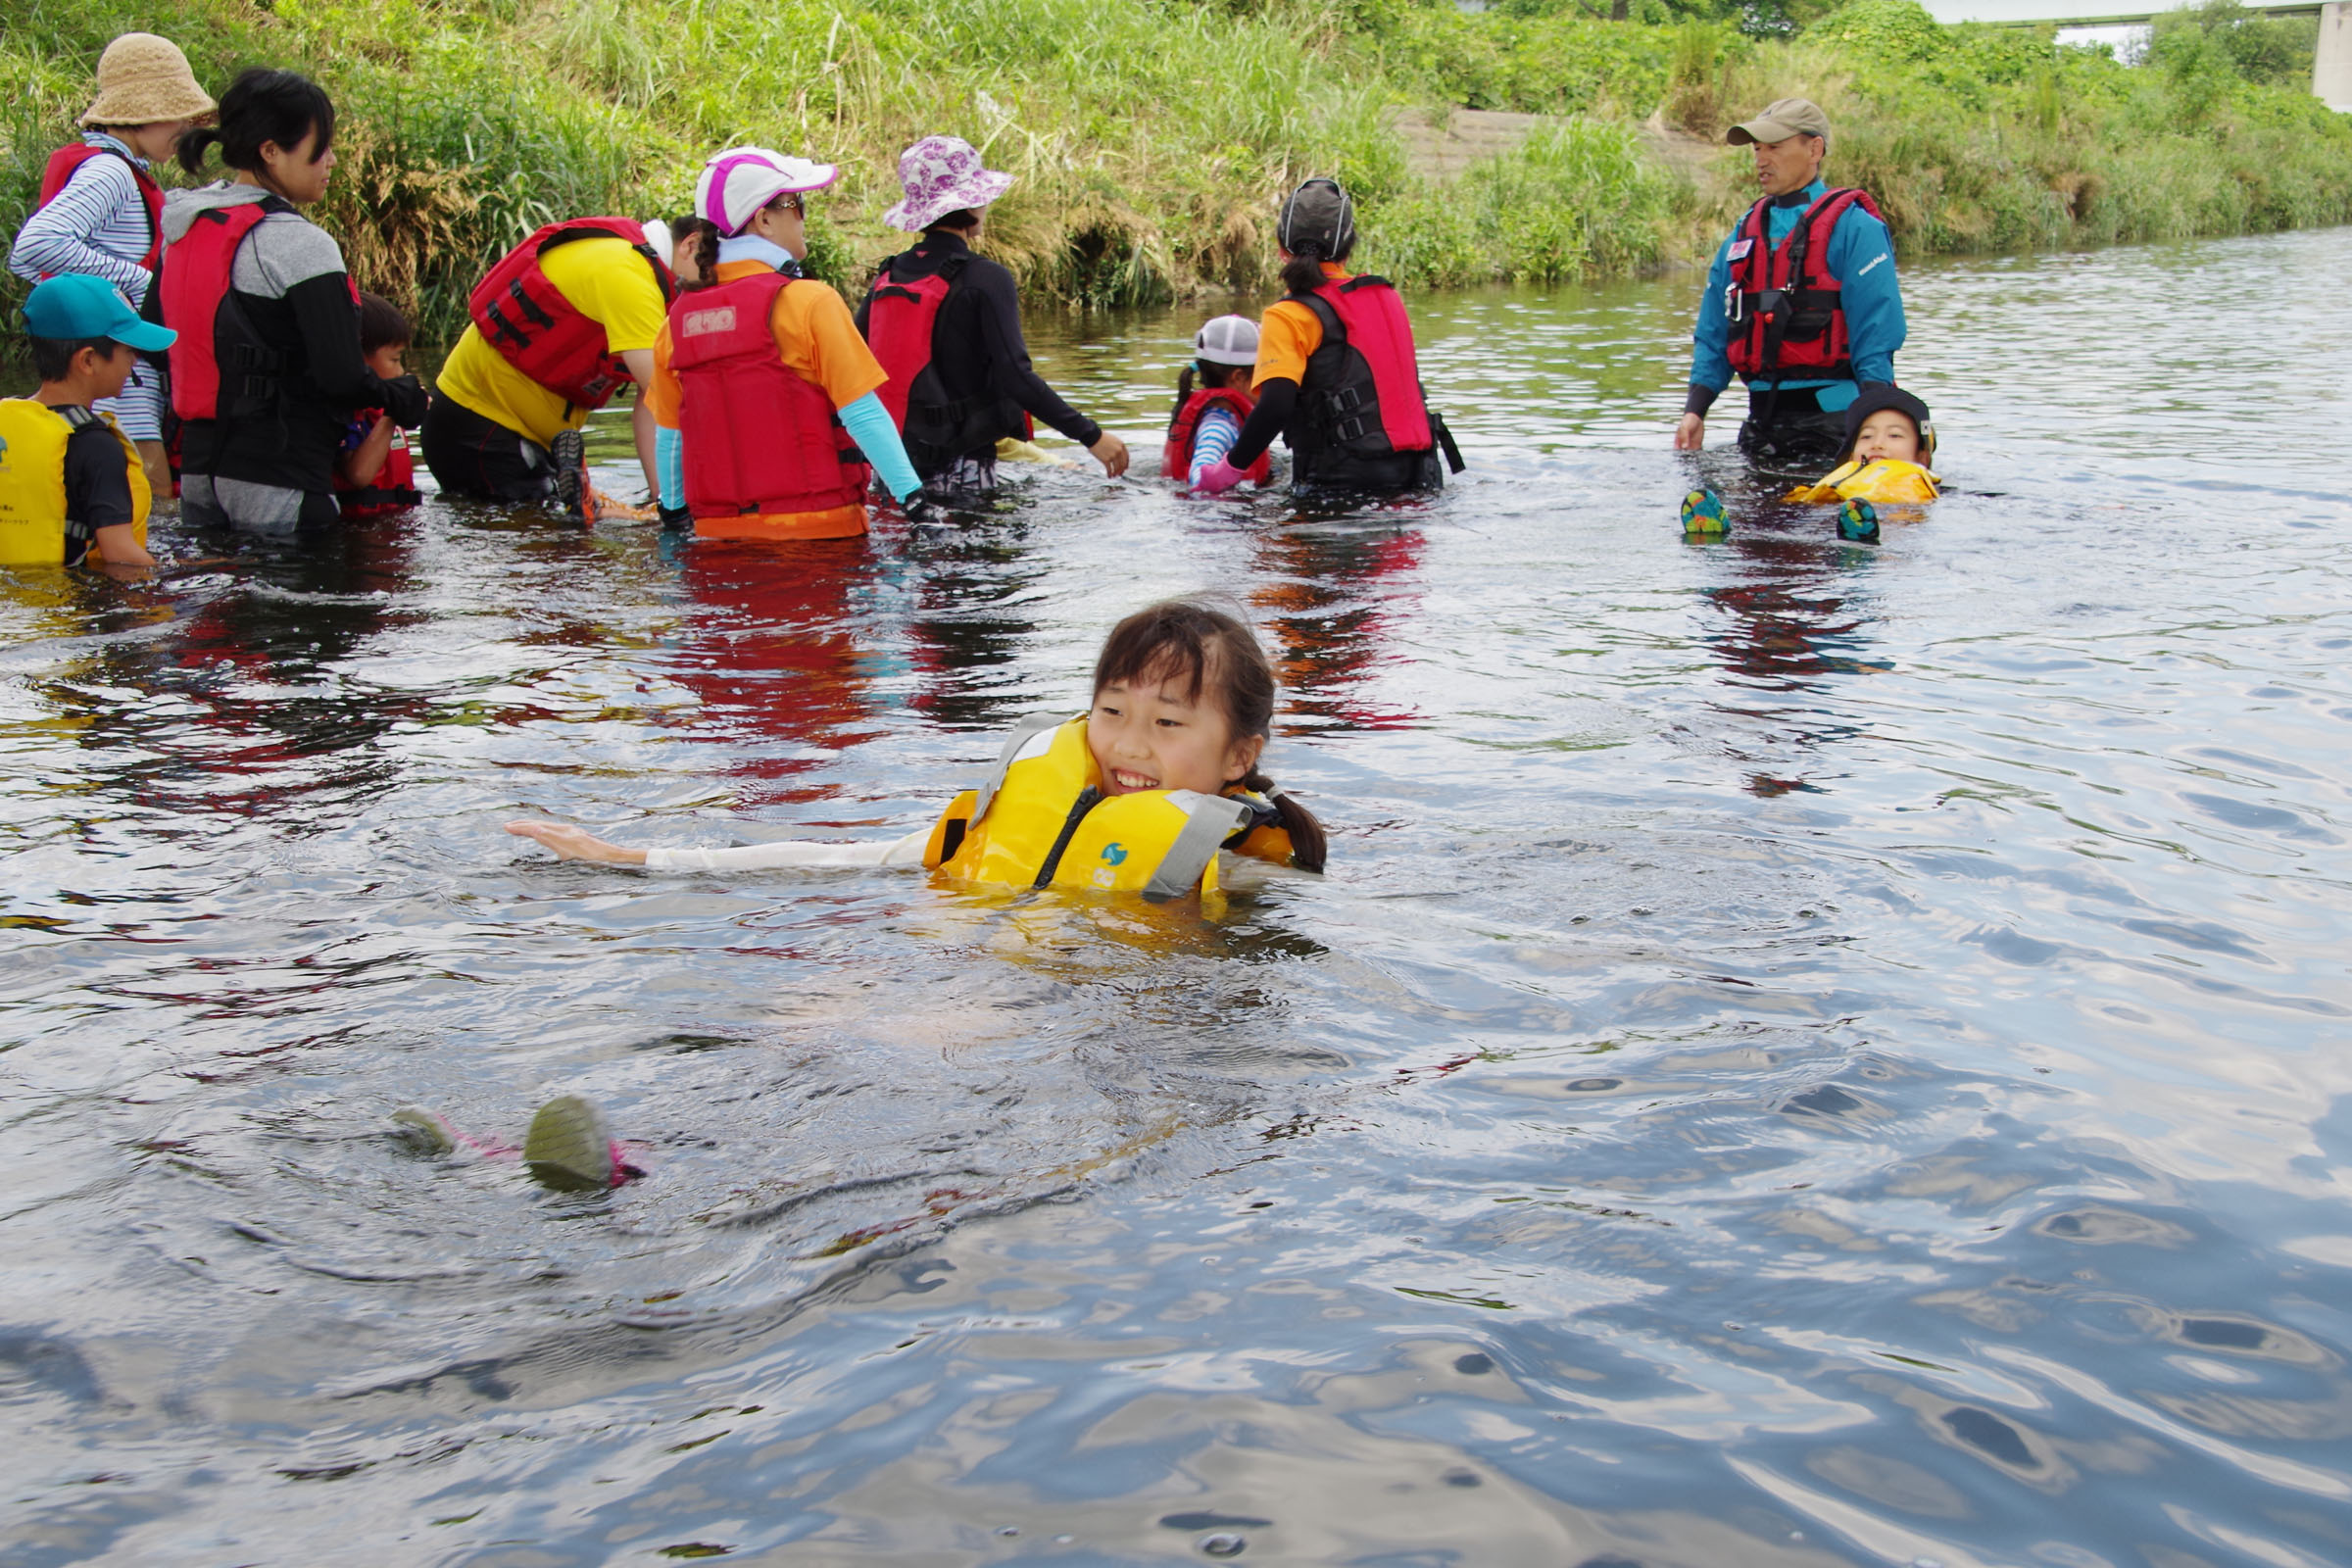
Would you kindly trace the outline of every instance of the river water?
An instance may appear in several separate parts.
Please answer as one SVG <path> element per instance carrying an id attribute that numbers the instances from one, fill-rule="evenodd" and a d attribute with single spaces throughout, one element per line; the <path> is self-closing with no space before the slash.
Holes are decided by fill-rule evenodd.
<path id="1" fill-rule="evenodd" d="M 1905 375 L 1937 409 L 1952 495 L 1874 547 L 1838 543 L 1822 511 L 1767 507 L 1727 452 L 1669 453 L 1690 281 L 1417 300 L 1429 380 L 1475 465 L 1439 502 L 1334 519 L 1054 469 L 966 528 L 772 553 L 446 506 L 135 586 L 21 572 L 0 585 L 0 1006 L 5 1006 L 0 1562 L 571 1564 L 708 1556 L 793 1564 L 1268 1563 L 2151 1568 L 2352 1562 L 2352 620 L 2341 433 L 2352 421 L 2352 230 L 1917 268 Z M 499 824 L 545 812 L 647 844 L 898 834 L 925 820 L 1024 710 L 1076 707 L 1107 623 L 1154 595 L 1205 586 L 1249 605 L 1289 683 L 1271 765 L 1334 829 L 1332 874 L 1277 883 L 1219 911 L 954 893 L 894 872 L 662 876 L 552 862 Z M 650 1176 L 590 1198 L 541 1192 L 506 1160 L 421 1158 L 386 1134 L 410 1102 L 504 1139 L 561 1090 L 597 1096 Z M 1046 370 L 1141 448 L 1156 425 L 1197 316 L 1037 322 Z M 1731 496 L 1729 540 L 1687 544 L 1675 506 L 1697 472 Z M 183 560 L 225 543 L 162 534 Z"/>

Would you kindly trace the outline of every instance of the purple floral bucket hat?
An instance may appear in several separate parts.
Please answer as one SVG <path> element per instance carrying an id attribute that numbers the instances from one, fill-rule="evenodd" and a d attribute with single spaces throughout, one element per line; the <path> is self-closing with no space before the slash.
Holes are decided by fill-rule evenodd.
<path id="1" fill-rule="evenodd" d="M 906 198 L 882 216 L 885 223 L 904 230 L 919 231 L 941 217 L 959 210 L 983 208 L 1001 197 L 1013 182 L 1013 175 L 984 169 L 980 154 L 968 142 L 954 136 L 927 136 L 906 149 L 898 166 Z"/>

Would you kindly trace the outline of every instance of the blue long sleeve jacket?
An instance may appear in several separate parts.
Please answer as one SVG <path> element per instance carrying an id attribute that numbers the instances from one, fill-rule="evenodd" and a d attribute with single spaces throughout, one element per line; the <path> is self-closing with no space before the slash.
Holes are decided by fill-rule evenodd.
<path id="1" fill-rule="evenodd" d="M 1818 387 L 1817 402 L 1833 413 L 1849 405 L 1863 383 L 1893 381 L 1893 358 L 1905 342 L 1907 329 L 1890 236 L 1884 222 L 1852 205 L 1838 219 L 1825 254 L 1830 272 L 1839 281 L 1855 376 L 1853 382 L 1783 377 L 1777 383 L 1784 388 Z M 1730 248 L 1739 235 L 1737 224 L 1716 251 L 1694 326 L 1690 407 L 1699 413 L 1732 382 L 1734 372 L 1728 357 L 1731 328 L 1723 298 L 1731 279 Z M 1803 204 L 1774 205 L 1767 213 L 1768 241 L 1775 249 L 1830 187 L 1818 179 L 1803 190 Z"/>

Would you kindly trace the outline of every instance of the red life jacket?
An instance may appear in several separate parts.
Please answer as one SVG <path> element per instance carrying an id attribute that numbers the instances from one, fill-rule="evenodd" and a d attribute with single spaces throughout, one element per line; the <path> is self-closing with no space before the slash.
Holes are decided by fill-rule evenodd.
<path id="1" fill-rule="evenodd" d="M 338 472 L 333 479 L 333 489 L 343 516 L 368 515 L 413 507 L 423 500 L 415 483 L 414 455 L 405 432 L 395 427 L 391 446 L 375 478 L 366 486 L 348 485 Z M 355 427 L 371 428 L 382 410 L 366 410 L 352 416 Z"/>
<path id="2" fill-rule="evenodd" d="M 1794 224 L 1776 251 L 1769 242 L 1769 213 L 1775 198 L 1762 198 L 1749 210 L 1735 237 L 1726 311 L 1733 330 L 1727 351 L 1732 368 L 1744 378 L 1850 379 L 1854 374 L 1840 281 L 1828 270 L 1827 252 L 1836 223 L 1848 208 L 1858 205 L 1875 219 L 1882 217 L 1871 197 L 1858 189 L 1828 190 Z"/>
<path id="3" fill-rule="evenodd" d="M 276 398 L 285 368 L 284 358 L 265 344 L 232 295 L 234 256 L 251 231 L 270 214 L 295 210 L 276 196 L 200 211 L 184 234 L 171 244 L 160 281 L 163 321 L 178 334 L 169 351 L 172 410 L 184 420 L 213 419 L 254 410 Z"/>
<path id="4" fill-rule="evenodd" d="M 863 333 L 889 380 L 877 392 L 900 429 L 910 463 L 925 479 L 945 468 L 964 454 L 993 444 L 1004 435 L 1028 435 L 1031 426 L 1019 406 L 989 393 L 952 400 L 933 366 L 935 329 L 941 310 L 970 257 L 961 255 L 950 257 L 936 273 L 904 283 L 892 278 L 895 257 L 885 261 L 868 291 Z"/>
<path id="5" fill-rule="evenodd" d="M 1309 293 L 1286 296 L 1313 312 L 1322 326 L 1322 342 L 1308 360 L 1295 416 L 1285 435 L 1295 454 L 1294 483 L 1394 489 L 1443 481 L 1434 462 L 1436 442 L 1432 418 L 1418 375 L 1417 354 L 1408 318 L 1394 286 L 1376 275 L 1329 280 Z"/>
<path id="6" fill-rule="evenodd" d="M 625 363 L 611 351 L 604 325 L 579 311 L 547 277 L 540 265 L 544 253 L 558 246 L 582 239 L 616 236 L 628 242 L 651 266 L 666 305 L 677 297 L 676 282 L 666 263 L 644 240 L 642 224 L 626 218 L 591 217 L 545 224 L 506 256 L 469 295 L 469 317 L 482 338 L 526 378 L 564 399 L 574 409 L 599 409 L 630 378 Z"/>
<path id="7" fill-rule="evenodd" d="M 157 268 L 162 248 L 162 189 L 147 172 L 116 149 L 78 141 L 59 149 L 50 156 L 44 169 L 35 211 L 53 201 L 80 166 L 93 157 L 110 156 L 121 158 L 131 172 L 148 215 L 151 243 L 138 264 L 152 274 Z"/>
<path id="8" fill-rule="evenodd" d="M 1174 408 L 1163 452 L 1162 474 L 1182 482 L 1189 480 L 1196 436 L 1200 420 L 1211 406 L 1223 404 L 1245 424 L 1254 407 L 1254 401 L 1248 392 L 1236 387 L 1206 387 L 1198 389 Z M 1247 478 L 1263 486 L 1271 477 L 1270 457 L 1263 453 L 1244 473 Z"/>
<path id="9" fill-rule="evenodd" d="M 869 471 L 825 392 L 784 365 L 770 323 L 776 297 L 788 287 L 824 288 L 823 284 L 766 271 L 694 291 L 671 306 L 671 368 L 681 382 L 680 427 L 692 432 L 682 449 L 688 507 L 697 518 L 821 512 L 858 503 L 865 494 Z"/>

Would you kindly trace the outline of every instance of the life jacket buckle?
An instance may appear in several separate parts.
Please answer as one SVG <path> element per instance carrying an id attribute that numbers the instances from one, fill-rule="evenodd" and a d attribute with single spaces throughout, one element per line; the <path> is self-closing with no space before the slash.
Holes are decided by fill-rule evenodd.
<path id="1" fill-rule="evenodd" d="M 1736 327 L 1745 321 L 1745 295 L 1737 281 L 1725 285 L 1724 294 L 1724 309 L 1728 323 Z"/>

